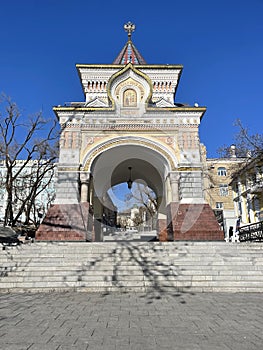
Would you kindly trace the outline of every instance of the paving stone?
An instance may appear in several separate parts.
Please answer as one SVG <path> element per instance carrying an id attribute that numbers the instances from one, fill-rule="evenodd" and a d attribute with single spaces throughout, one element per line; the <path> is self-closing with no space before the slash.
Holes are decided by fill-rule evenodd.
<path id="1" fill-rule="evenodd" d="M 5 343 L 5 347 L 2 349 L 7 350 L 26 350 L 33 349 L 33 344 L 31 343 L 25 343 L 19 342 L 21 343 L 15 343 L 9 344 L 11 343 Z"/>
<path id="2" fill-rule="evenodd" d="M 97 293 L 71 293 L 0 294 L 0 348 L 7 350 L 50 350 L 85 349 L 130 350 L 167 349 L 172 350 L 262 350 L 263 334 L 262 330 L 263 316 L 262 293 L 202 293 L 198 294 L 184 293 L 163 293 L 154 299 L 151 293 L 112 293 L 105 295 Z"/>

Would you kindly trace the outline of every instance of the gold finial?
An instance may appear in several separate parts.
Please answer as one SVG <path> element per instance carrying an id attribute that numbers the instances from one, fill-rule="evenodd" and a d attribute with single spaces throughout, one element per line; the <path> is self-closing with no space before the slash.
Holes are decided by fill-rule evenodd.
<path id="1" fill-rule="evenodd" d="M 134 32 L 136 27 L 135 28 L 135 24 L 133 24 L 133 23 L 129 21 L 128 23 L 124 24 L 124 29 L 128 34 L 128 40 L 131 40 L 131 36 L 133 32 Z"/>

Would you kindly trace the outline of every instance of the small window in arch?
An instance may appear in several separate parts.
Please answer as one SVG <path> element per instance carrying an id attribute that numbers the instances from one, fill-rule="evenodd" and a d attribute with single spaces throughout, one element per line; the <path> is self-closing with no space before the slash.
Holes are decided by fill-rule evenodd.
<path id="1" fill-rule="evenodd" d="M 218 177 L 219 176 L 226 176 L 227 174 L 226 168 L 224 167 L 219 167 L 217 170 Z"/>
<path id="2" fill-rule="evenodd" d="M 136 107 L 137 105 L 137 95 L 135 90 L 131 89 L 128 89 L 124 91 L 123 98 L 123 106 L 126 107 Z"/>

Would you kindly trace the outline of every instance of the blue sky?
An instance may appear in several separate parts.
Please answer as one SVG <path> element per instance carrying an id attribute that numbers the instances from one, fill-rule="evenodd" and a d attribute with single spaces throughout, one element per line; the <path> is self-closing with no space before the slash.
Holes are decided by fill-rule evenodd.
<path id="1" fill-rule="evenodd" d="M 72 101 L 83 101 L 84 97 L 75 66 L 76 63 L 112 63 L 128 38 L 122 27 L 129 20 L 136 24 L 136 30 L 133 36 L 134 43 L 149 64 L 183 64 L 184 68 L 176 96 L 176 101 L 193 105 L 196 101 L 201 106 L 207 106 L 207 111 L 200 126 L 200 138 L 207 148 L 209 157 L 217 157 L 216 150 L 224 144 L 231 144 L 234 140 L 233 136 L 238 131 L 233 125 L 235 119 L 240 118 L 245 126 L 249 127 L 252 132 L 262 132 L 262 113 L 261 108 L 263 97 L 262 89 L 263 75 L 263 0 L 222 0 L 218 1 L 200 0 L 187 0 L 183 1 L 169 0 L 163 2 L 143 1 L 125 1 L 53 0 L 0 0 L 0 30 L 1 34 L 0 59 L 0 92 L 4 92 L 12 98 L 26 114 L 31 114 L 42 109 L 45 116 L 53 116 L 52 106 Z"/>

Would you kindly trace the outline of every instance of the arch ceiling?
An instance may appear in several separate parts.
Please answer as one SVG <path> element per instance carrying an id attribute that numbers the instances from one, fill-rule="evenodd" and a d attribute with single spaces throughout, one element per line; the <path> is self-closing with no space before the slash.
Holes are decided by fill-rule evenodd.
<path id="1" fill-rule="evenodd" d="M 107 150 L 97 156 L 93 162 L 91 168 L 91 172 L 93 176 L 94 188 L 97 196 L 101 197 L 113 186 L 125 182 L 129 179 L 130 173 L 128 167 L 132 167 L 132 181 L 141 180 L 145 182 L 149 187 L 153 189 L 157 196 L 163 197 L 164 182 L 169 166 L 167 160 L 157 152 L 142 146 L 132 145 L 122 145 Z"/>

